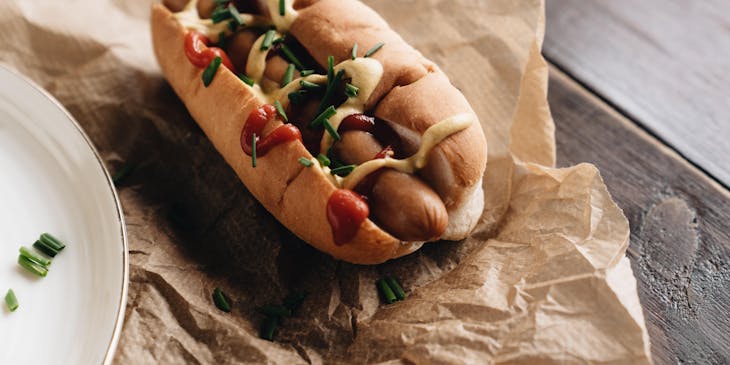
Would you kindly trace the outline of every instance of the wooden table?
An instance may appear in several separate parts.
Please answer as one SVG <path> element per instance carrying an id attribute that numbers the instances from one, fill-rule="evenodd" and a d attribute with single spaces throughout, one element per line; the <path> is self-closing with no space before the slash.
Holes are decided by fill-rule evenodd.
<path id="1" fill-rule="evenodd" d="M 629 219 L 632 231 L 629 251 L 652 343 L 652 352 L 656 364 L 695 363 L 730 364 L 730 191 L 730 111 L 730 2 L 723 0 L 705 1 L 547 0 L 545 54 L 551 65 L 549 100 L 556 124 L 559 167 L 586 161 L 597 165 L 614 197 Z"/>

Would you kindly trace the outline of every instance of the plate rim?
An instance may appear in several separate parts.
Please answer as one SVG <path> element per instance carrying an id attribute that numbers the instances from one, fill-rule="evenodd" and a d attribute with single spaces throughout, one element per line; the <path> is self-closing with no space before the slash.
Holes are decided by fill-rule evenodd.
<path id="1" fill-rule="evenodd" d="M 105 165 L 103 160 L 89 137 L 78 122 L 58 100 L 46 90 L 34 81 L 9 65 L 5 63 L 0 63 L 0 69 L 5 71 L 22 80 L 45 97 L 59 109 L 66 117 L 80 135 L 92 153 L 103 173 L 108 187 L 111 191 L 116 211 L 117 219 L 121 228 L 122 250 L 123 248 L 122 263 L 122 288 L 119 303 L 119 309 L 117 314 L 112 335 L 106 350 L 101 364 L 106 365 L 111 364 L 120 338 L 126 311 L 129 281 L 129 258 L 128 239 L 125 220 L 121 202 L 118 195 L 110 174 Z"/>

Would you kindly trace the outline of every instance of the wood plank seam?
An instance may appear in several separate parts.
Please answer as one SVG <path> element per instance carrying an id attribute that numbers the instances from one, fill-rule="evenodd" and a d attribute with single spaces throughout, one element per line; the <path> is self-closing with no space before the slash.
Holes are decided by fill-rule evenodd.
<path id="1" fill-rule="evenodd" d="M 564 78 L 569 79 L 578 86 L 586 93 L 590 95 L 601 102 L 596 104 L 605 106 L 606 110 L 610 110 L 615 114 L 628 121 L 642 131 L 644 134 L 649 136 L 653 143 L 658 143 L 670 150 L 683 161 L 691 166 L 713 181 L 717 185 L 721 186 L 723 190 L 730 191 L 730 186 L 724 183 L 714 175 L 699 165 L 695 163 L 680 151 L 671 145 L 663 138 L 655 133 L 651 130 L 637 118 L 625 109 L 611 100 L 607 98 L 601 93 L 579 78 L 567 69 L 561 66 L 560 64 L 543 53 L 543 57 L 547 60 L 552 72 L 559 72 Z"/>

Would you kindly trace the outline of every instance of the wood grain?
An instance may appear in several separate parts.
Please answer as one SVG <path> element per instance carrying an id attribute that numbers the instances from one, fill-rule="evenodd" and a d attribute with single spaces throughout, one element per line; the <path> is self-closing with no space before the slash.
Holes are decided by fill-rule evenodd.
<path id="1" fill-rule="evenodd" d="M 549 99 L 556 124 L 556 135 L 559 166 L 569 166 L 581 162 L 591 162 L 598 166 L 614 198 L 630 220 L 631 242 L 628 254 L 638 281 L 639 293 L 646 318 L 655 362 L 659 364 L 692 363 L 721 364 L 730 362 L 730 248 L 730 193 L 603 102 L 567 76 L 553 67 L 551 71 Z"/>
<path id="2" fill-rule="evenodd" d="M 647 0 L 643 1 L 621 0 L 608 1 L 594 0 L 549 0 L 546 5 L 546 37 L 544 52 L 548 59 L 602 97 L 608 100 L 633 119 L 650 130 L 694 163 L 718 179 L 726 186 L 730 186 L 730 119 L 727 109 L 730 101 L 730 1 L 722 0 L 694 1 L 672 0 Z"/>

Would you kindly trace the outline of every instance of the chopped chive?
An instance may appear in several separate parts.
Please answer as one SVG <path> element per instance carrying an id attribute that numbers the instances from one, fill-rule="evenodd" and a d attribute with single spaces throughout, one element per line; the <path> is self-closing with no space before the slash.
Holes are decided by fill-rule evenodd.
<path id="1" fill-rule="evenodd" d="M 319 106 L 318 113 L 323 111 L 329 105 L 333 104 L 331 100 L 344 74 L 344 70 L 339 70 L 335 76 L 329 81 L 325 92 Z"/>
<path id="2" fill-rule="evenodd" d="M 238 76 L 240 80 L 241 80 L 246 84 L 250 86 L 253 86 L 254 84 L 254 80 L 242 73 L 241 72 Z"/>
<path id="3" fill-rule="evenodd" d="M 283 43 L 285 40 L 286 39 L 285 36 L 280 36 L 282 37 L 277 38 L 272 41 L 272 44 L 276 44 Z"/>
<path id="4" fill-rule="evenodd" d="M 274 105 L 278 113 L 282 118 L 286 122 L 288 123 L 288 118 L 281 104 L 278 100 L 275 100 Z"/>
<path id="5" fill-rule="evenodd" d="M 202 79 L 205 87 L 207 87 L 211 84 L 216 73 L 222 61 L 221 57 L 215 57 L 208 66 L 207 66 L 202 75 Z"/>
<path id="6" fill-rule="evenodd" d="M 334 140 L 339 141 L 341 138 L 339 134 L 329 122 L 326 118 L 323 122 L 324 127 Z"/>
<path id="7" fill-rule="evenodd" d="M 396 296 L 398 300 L 402 300 L 405 299 L 406 295 L 404 291 L 396 279 L 392 277 L 386 277 L 385 280 L 388 285 L 392 290 Z"/>
<path id="8" fill-rule="evenodd" d="M 42 233 L 39 238 L 40 241 L 52 247 L 57 251 L 59 251 L 63 250 L 66 246 L 63 242 L 54 236 L 49 233 Z"/>
<path id="9" fill-rule="evenodd" d="M 300 307 L 304 300 L 308 295 L 306 292 L 296 292 L 290 294 L 283 299 L 283 304 L 289 309 L 293 312 Z"/>
<path id="10" fill-rule="evenodd" d="M 219 6 L 221 5 L 225 5 L 231 1 L 232 0 L 213 0 L 214 3 Z"/>
<path id="11" fill-rule="evenodd" d="M 285 0 L 280 0 L 279 3 L 279 12 L 280 16 L 284 16 L 285 14 Z"/>
<path id="12" fill-rule="evenodd" d="M 231 20 L 228 24 L 231 32 L 234 33 L 236 32 L 238 26 L 237 21 L 233 20 Z"/>
<path id="13" fill-rule="evenodd" d="M 18 257 L 18 264 L 22 267 L 34 274 L 43 277 L 47 276 L 48 269 L 31 261 L 20 254 Z"/>
<path id="14" fill-rule="evenodd" d="M 219 32 L 217 46 L 220 48 L 225 49 L 226 47 L 226 41 L 225 32 Z"/>
<path id="15" fill-rule="evenodd" d="M 355 60 L 357 57 L 358 44 L 356 43 L 355 43 L 352 49 L 351 58 L 353 60 Z"/>
<path id="16" fill-rule="evenodd" d="M 292 83 L 291 82 L 293 78 L 295 69 L 295 65 L 290 63 L 289 65 L 288 65 L 282 80 L 281 85 L 283 87 L 290 83 Z"/>
<path id="17" fill-rule="evenodd" d="M 267 305 L 259 308 L 259 312 L 268 316 L 273 317 L 290 317 L 292 314 L 290 309 L 282 305 Z"/>
<path id="18" fill-rule="evenodd" d="M 345 166 L 340 166 L 331 170 L 331 174 L 336 175 L 343 177 L 344 177 L 350 174 L 357 166 L 358 165 L 343 165 Z"/>
<path id="19" fill-rule="evenodd" d="M 267 317 L 262 324 L 260 335 L 261 338 L 266 340 L 273 341 L 274 333 L 278 325 L 278 317 Z"/>
<path id="20" fill-rule="evenodd" d="M 378 43 L 365 53 L 364 57 L 366 58 L 370 57 L 381 49 L 385 44 L 384 42 L 380 42 Z"/>
<path id="21" fill-rule="evenodd" d="M 239 25 L 244 25 L 244 22 L 239 12 L 233 3 L 228 4 L 228 9 L 233 20 L 234 21 Z"/>
<path id="22" fill-rule="evenodd" d="M 304 89 L 312 91 L 316 91 L 322 89 L 322 86 L 318 84 L 304 80 L 301 80 L 300 83 L 301 87 Z"/>
<path id="23" fill-rule="evenodd" d="M 329 166 L 331 162 L 329 158 L 325 155 L 320 153 L 317 157 L 318 162 L 319 160 L 320 165 L 324 167 L 328 167 Z"/>
<path id="24" fill-rule="evenodd" d="M 281 51 L 288 60 L 292 63 L 300 70 L 304 69 L 304 66 L 294 54 L 292 50 L 285 44 L 281 44 Z"/>
<path id="25" fill-rule="evenodd" d="M 313 165 L 312 161 L 304 157 L 300 157 L 298 160 L 299 163 L 306 167 L 310 167 Z"/>
<path id="26" fill-rule="evenodd" d="M 268 30 L 265 34 L 264 38 L 262 42 L 260 50 L 263 51 L 267 50 L 271 47 L 276 31 L 272 29 L 273 30 Z"/>
<path id="27" fill-rule="evenodd" d="M 225 295 L 220 288 L 216 287 L 213 292 L 212 296 L 215 306 L 219 309 L 225 312 L 231 312 L 231 307 L 228 300 Z"/>
<path id="28" fill-rule="evenodd" d="M 13 290 L 12 289 L 8 289 L 4 299 L 7 307 L 9 311 L 14 312 L 19 306 L 19 304 L 16 296 Z"/>
<path id="29" fill-rule="evenodd" d="M 349 83 L 347 83 L 345 87 L 345 94 L 349 97 L 355 97 L 357 96 L 359 92 L 359 88 Z"/>
<path id="30" fill-rule="evenodd" d="M 112 180 L 115 185 L 119 184 L 121 182 L 129 176 L 136 168 L 136 166 L 132 164 L 125 164 L 112 176 Z"/>
<path id="31" fill-rule="evenodd" d="M 383 298 L 387 304 L 390 304 L 396 301 L 396 297 L 393 291 L 388 285 L 384 279 L 381 279 L 376 282 L 376 284 Z"/>
<path id="32" fill-rule="evenodd" d="M 332 81 L 335 75 L 334 74 L 334 56 L 330 55 L 329 57 L 328 55 L 328 63 L 327 76 L 328 84 Z"/>
<path id="33" fill-rule="evenodd" d="M 291 103 L 298 106 L 303 104 L 305 100 L 307 94 L 306 90 L 300 90 L 288 94 L 288 97 Z"/>
<path id="34" fill-rule="evenodd" d="M 22 256 L 33 262 L 46 268 L 51 264 L 51 260 L 41 257 L 37 255 L 30 249 L 22 245 L 19 250 L 21 256 Z"/>
<path id="35" fill-rule="evenodd" d="M 300 71 L 300 75 L 303 77 L 308 76 L 314 73 L 314 70 L 312 69 L 308 69 L 310 70 L 304 70 Z"/>
<path id="36" fill-rule="evenodd" d="M 33 248 L 34 247 L 43 253 L 50 257 L 55 257 L 58 253 L 60 251 L 58 251 L 52 247 L 48 246 L 44 244 L 39 240 L 38 240 L 33 244 Z"/>
<path id="37" fill-rule="evenodd" d="M 331 105 L 326 109 L 319 114 L 310 124 L 309 126 L 312 127 L 316 127 L 320 125 L 326 120 L 336 114 L 336 109 Z"/>
<path id="38" fill-rule="evenodd" d="M 256 157 L 257 153 L 256 152 L 256 148 L 257 138 L 255 132 L 252 137 L 252 167 L 255 168 L 256 166 Z"/>
<path id="39" fill-rule="evenodd" d="M 232 17 L 231 13 L 230 8 L 226 7 L 221 4 L 217 7 L 216 7 L 211 15 L 211 19 L 214 24 L 219 23 Z"/>

